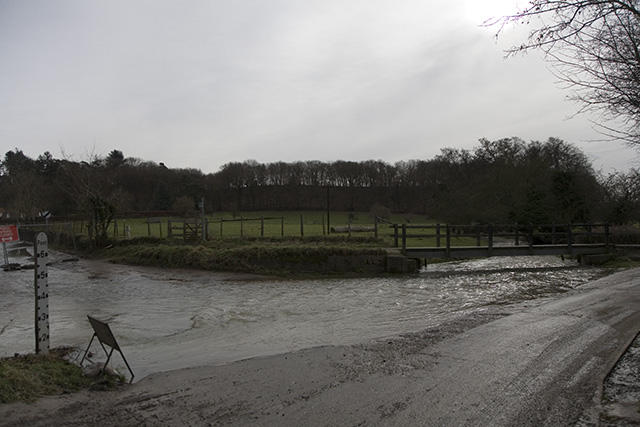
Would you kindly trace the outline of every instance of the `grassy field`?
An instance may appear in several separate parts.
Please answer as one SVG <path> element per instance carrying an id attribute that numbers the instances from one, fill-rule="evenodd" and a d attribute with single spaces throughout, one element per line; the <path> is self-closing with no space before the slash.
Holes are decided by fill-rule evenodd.
<path id="1" fill-rule="evenodd" d="M 322 237 L 330 244 L 333 237 L 357 237 L 372 238 L 376 236 L 373 217 L 370 213 L 338 212 L 331 212 L 329 225 L 326 212 L 274 211 L 234 213 L 223 212 L 205 216 L 208 222 L 208 240 L 222 238 L 284 238 L 296 237 L 313 238 Z M 175 241 L 181 240 L 183 219 L 176 217 L 157 217 L 153 218 L 119 218 L 112 222 L 108 230 L 109 237 L 118 240 L 143 237 L 168 238 L 170 220 L 173 227 L 179 227 L 172 232 Z M 396 242 L 393 236 L 394 231 L 390 223 L 417 225 L 434 225 L 440 222 L 419 215 L 409 214 L 396 214 L 388 218 L 388 222 L 379 222 L 377 236 L 381 247 L 394 247 Z M 87 235 L 87 221 L 77 221 L 71 222 L 49 224 L 47 228 L 54 233 L 58 232 L 73 236 Z M 431 236 L 409 237 L 406 244 L 410 247 L 421 247 L 437 246 L 435 231 L 431 230 L 409 230 L 411 234 L 431 234 Z M 476 242 L 475 238 L 452 237 L 452 246 L 474 246 Z M 345 229 L 350 224 L 353 232 L 330 232 L 330 228 L 340 228 Z M 444 230 L 442 228 L 440 245 L 445 246 Z M 189 222 L 194 223 L 197 218 L 189 218 Z M 367 231 L 356 230 L 359 228 Z"/>
<path id="2" fill-rule="evenodd" d="M 320 236 L 328 234 L 328 228 L 326 212 L 265 212 L 246 212 L 233 214 L 229 212 L 224 212 L 205 216 L 209 222 L 209 236 L 216 237 L 222 237 L 259 236 L 272 237 L 283 236 L 301 236 L 301 232 L 306 236 Z M 152 219 L 161 222 L 148 224 L 146 218 L 119 220 L 116 233 L 120 237 L 126 236 L 125 226 L 129 226 L 131 237 L 151 236 L 158 237 L 166 237 L 169 218 L 156 218 Z M 351 224 L 361 226 L 374 226 L 374 221 L 370 214 L 364 214 L 341 212 L 332 212 L 330 216 L 331 227 L 348 225 L 351 217 Z M 265 218 L 263 232 L 261 218 Z M 112 225 L 110 232 L 112 233 L 116 231 Z M 173 221 L 182 221 L 179 217 Z"/>
<path id="3" fill-rule="evenodd" d="M 328 224 L 326 212 L 291 212 L 266 212 L 250 212 L 238 213 L 222 212 L 218 214 L 206 216 L 208 223 L 208 238 L 251 237 L 291 237 L 344 236 L 350 233 L 331 233 L 330 228 L 346 227 L 350 224 L 353 230 L 364 228 L 368 231 L 351 231 L 352 236 L 375 237 L 373 216 L 369 213 L 330 212 L 330 224 Z M 170 220 L 174 226 L 182 226 L 182 218 L 152 218 L 149 223 L 147 217 L 135 219 L 119 219 L 109 229 L 110 236 L 119 239 L 137 237 L 167 237 Z M 397 214 L 388 219 L 391 223 L 405 223 L 427 225 L 432 225 L 438 222 L 416 215 L 405 215 Z M 394 247 L 393 230 L 389 224 L 380 222 L 378 226 L 378 237 L 382 242 L 382 246 Z M 415 237 L 408 240 L 409 246 L 436 246 L 436 237 Z M 453 245 L 474 245 L 476 240 L 460 238 L 453 241 Z M 173 236 L 182 234 L 182 230 L 177 229 L 173 231 Z M 444 246 L 444 237 L 441 242 Z"/>

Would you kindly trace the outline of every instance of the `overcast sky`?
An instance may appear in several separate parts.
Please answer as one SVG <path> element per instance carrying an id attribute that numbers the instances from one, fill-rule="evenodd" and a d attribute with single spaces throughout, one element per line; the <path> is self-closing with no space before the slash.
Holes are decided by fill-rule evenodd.
<path id="1" fill-rule="evenodd" d="M 496 29 L 478 26 L 487 18 L 515 12 L 517 0 L 321 0 L 174 0 L 0 0 L 0 150 L 4 153 L 17 147 L 33 158 L 49 150 L 57 159 L 65 154 L 79 161 L 90 153 L 104 155 L 116 148 L 127 156 L 164 163 L 171 168 L 193 167 L 209 174 L 225 163 L 253 159 L 262 162 L 309 160 L 383 160 L 390 163 L 402 160 L 434 158 L 443 147 L 474 148 L 480 138 L 496 139 L 517 136 L 527 141 L 557 137 L 577 145 L 605 172 L 639 166 L 636 151 L 614 142 L 593 142 L 602 139 L 584 115 L 570 118 L 577 110 L 538 54 L 503 60 L 503 50 L 522 41 L 527 28 L 508 28 L 498 41 L 493 37 Z"/>

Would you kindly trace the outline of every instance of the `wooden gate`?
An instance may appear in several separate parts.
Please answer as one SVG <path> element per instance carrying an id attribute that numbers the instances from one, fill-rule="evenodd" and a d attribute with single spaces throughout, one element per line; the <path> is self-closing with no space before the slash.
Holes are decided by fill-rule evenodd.
<path id="1" fill-rule="evenodd" d="M 182 237 L 184 241 L 197 241 L 202 239 L 203 233 L 203 225 L 201 220 L 180 220 L 176 221 L 168 220 L 168 238 L 177 237 Z"/>

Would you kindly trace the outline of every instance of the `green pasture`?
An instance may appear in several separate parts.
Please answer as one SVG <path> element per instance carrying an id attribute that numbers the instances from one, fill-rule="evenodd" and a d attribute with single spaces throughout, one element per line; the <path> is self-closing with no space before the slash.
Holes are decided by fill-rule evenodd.
<path id="1" fill-rule="evenodd" d="M 293 237 L 344 236 L 349 235 L 367 237 L 373 237 L 375 222 L 373 216 L 369 213 L 345 212 L 330 212 L 328 221 L 326 212 L 314 211 L 297 212 L 293 211 L 281 212 L 264 211 L 239 213 L 223 212 L 205 216 L 208 223 L 207 234 L 209 238 L 242 237 Z M 180 218 L 157 217 L 155 218 L 140 218 L 118 219 L 111 224 L 109 232 L 110 237 L 121 239 L 150 236 L 155 237 L 168 237 L 170 220 L 173 227 L 182 227 L 184 219 Z M 438 222 L 418 215 L 398 214 L 389 218 L 389 222 L 400 224 L 405 223 L 416 225 L 432 225 Z M 394 247 L 393 229 L 389 223 L 378 222 L 378 237 L 384 247 Z M 408 246 L 436 246 L 436 236 L 412 237 L 408 239 Z M 359 227 L 370 228 L 372 231 L 353 231 L 349 233 L 331 233 L 330 228 L 345 227 L 349 225 L 355 230 Z M 477 244 L 474 238 L 453 238 L 452 245 L 459 246 Z M 182 230 L 172 230 L 173 237 L 181 238 Z M 445 245 L 444 235 L 441 236 L 441 246 Z M 420 233 L 435 233 L 423 229 Z M 192 222 L 200 219 L 192 218 L 186 220 Z"/>
<path id="2" fill-rule="evenodd" d="M 224 212 L 206 216 L 208 223 L 208 236 L 213 237 L 237 237 L 241 236 L 252 237 L 307 236 L 321 236 L 329 234 L 329 227 L 346 226 L 350 223 L 354 226 L 374 226 L 374 218 L 368 213 L 363 214 L 344 212 L 331 212 L 328 224 L 326 212 L 265 212 L 256 212 L 236 213 Z M 151 236 L 160 237 L 166 237 L 168 232 L 168 223 L 169 219 L 175 225 L 183 223 L 183 218 L 152 218 L 149 224 L 147 218 L 123 219 L 117 219 L 117 225 L 112 224 L 109 231 L 111 236 L 126 237 L 126 226 L 129 227 L 131 237 Z M 385 224 L 380 224 L 379 230 L 389 231 Z M 201 220 L 198 218 L 187 218 L 188 221 Z"/>

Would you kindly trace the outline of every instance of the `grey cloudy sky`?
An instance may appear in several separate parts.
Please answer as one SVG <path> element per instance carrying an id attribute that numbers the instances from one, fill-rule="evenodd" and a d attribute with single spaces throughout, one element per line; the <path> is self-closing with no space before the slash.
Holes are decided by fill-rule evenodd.
<path id="1" fill-rule="evenodd" d="M 160 0 L 0 0 L 0 148 L 3 153 L 17 147 L 33 158 L 47 150 L 59 159 L 64 153 L 78 161 L 90 153 L 105 155 L 113 149 L 123 150 L 125 156 L 165 163 L 168 167 L 194 167 L 206 172 L 216 172 L 223 163 L 253 159 L 262 162 L 309 160 L 356 160 L 380 159 L 392 163 L 400 160 L 430 159 L 445 147 L 474 148 L 479 138 L 498 139 L 517 135 L 527 141 L 557 137 L 581 147 L 598 168 L 623 170 L 638 165 L 636 151 L 614 142 L 593 142 L 602 139 L 583 115 L 569 119 L 577 110 L 538 54 L 504 60 L 502 50 L 523 40 L 527 28 L 509 28 L 496 43 L 494 30 L 477 26 L 486 18 L 515 12 L 518 1 L 438 0 L 192 0 L 187 2 Z"/>

